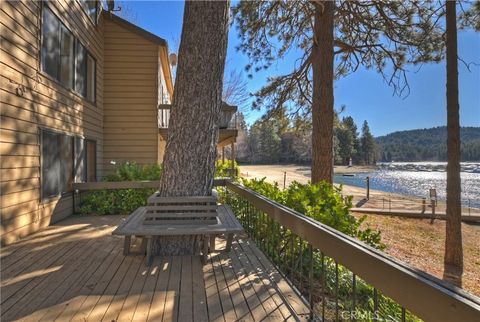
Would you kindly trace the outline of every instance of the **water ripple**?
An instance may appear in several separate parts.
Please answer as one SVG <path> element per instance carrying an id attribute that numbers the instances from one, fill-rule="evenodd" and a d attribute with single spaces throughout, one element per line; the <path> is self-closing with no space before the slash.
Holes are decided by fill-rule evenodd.
<path id="1" fill-rule="evenodd" d="M 372 189 L 412 196 L 421 197 L 429 197 L 429 189 L 434 188 L 437 190 L 437 196 L 439 200 L 446 200 L 446 172 L 429 172 L 397 170 L 391 170 L 385 169 L 367 173 L 356 174 L 354 177 L 348 177 L 337 175 L 334 178 L 334 182 L 361 187 L 365 187 L 365 180 L 368 175 L 370 178 L 370 187 Z M 466 206 L 480 207 L 480 173 L 461 172 L 462 204 Z"/>

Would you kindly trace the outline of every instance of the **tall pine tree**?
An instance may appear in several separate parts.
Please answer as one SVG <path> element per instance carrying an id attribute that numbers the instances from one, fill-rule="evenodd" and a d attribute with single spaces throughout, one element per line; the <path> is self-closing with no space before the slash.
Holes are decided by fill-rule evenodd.
<path id="1" fill-rule="evenodd" d="M 218 140 L 218 133 L 220 110 L 222 103 L 222 91 L 228 33 L 229 1 L 186 1 L 184 11 L 183 24 L 171 117 L 159 191 L 161 196 L 204 196 L 211 195 L 217 154 L 216 147 Z M 195 243 L 205 242 L 203 235 L 193 236 L 159 237 L 155 240 L 154 253 L 174 255 L 193 251 Z"/>
<path id="2" fill-rule="evenodd" d="M 430 1 L 417 2 L 391 1 L 285 1 L 241 1 L 235 10 L 237 23 L 242 42 L 239 49 L 248 55 L 251 61 L 247 69 L 257 71 L 268 68 L 272 63 L 295 51 L 300 53 L 292 71 L 285 75 L 270 78 L 267 85 L 257 92 L 254 107 L 265 107 L 270 110 L 290 106 L 293 113 L 311 114 L 313 123 L 312 144 L 312 182 L 317 182 L 321 180 L 332 181 L 333 167 L 333 135 L 334 103 L 333 86 L 334 78 L 345 76 L 361 67 L 378 71 L 389 85 L 393 86 L 399 94 L 409 90 L 405 75 L 405 64 L 440 60 L 441 35 L 433 20 L 434 14 L 437 9 Z"/>
<path id="3" fill-rule="evenodd" d="M 363 162 L 367 165 L 369 165 L 375 163 L 376 159 L 376 151 L 377 151 L 375 139 L 374 138 L 370 131 L 367 120 L 366 122 L 365 120 L 362 127 L 362 134 L 360 139 L 361 145 L 361 153 L 363 160 Z"/>

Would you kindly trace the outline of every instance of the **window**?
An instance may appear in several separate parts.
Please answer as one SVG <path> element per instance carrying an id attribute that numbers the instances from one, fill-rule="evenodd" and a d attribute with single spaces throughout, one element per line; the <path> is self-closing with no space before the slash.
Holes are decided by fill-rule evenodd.
<path id="1" fill-rule="evenodd" d="M 85 157 L 86 159 L 85 143 L 85 139 L 79 137 L 75 137 L 74 157 L 75 159 L 74 166 L 75 182 L 85 182 L 87 181 L 86 170 Z"/>
<path id="2" fill-rule="evenodd" d="M 58 63 L 59 49 L 59 32 L 60 22 L 48 7 L 44 6 L 43 14 L 42 37 L 42 46 L 41 59 L 42 69 L 49 75 L 56 79 L 58 78 L 59 67 Z"/>
<path id="3" fill-rule="evenodd" d="M 65 86 L 72 89 L 74 77 L 74 72 L 73 68 L 74 64 L 74 38 L 70 31 L 61 24 L 60 45 L 60 82 Z"/>
<path id="4" fill-rule="evenodd" d="M 47 5 L 43 5 L 43 12 L 42 41 L 41 60 L 41 64 L 42 70 L 68 88 L 73 89 L 79 94 L 95 104 L 96 70 L 96 61 L 79 40 L 75 38 L 71 32 L 64 26 Z"/>
<path id="5" fill-rule="evenodd" d="M 81 0 L 81 3 L 83 8 L 85 12 L 95 24 L 97 23 L 98 5 L 98 4 L 96 0 Z"/>
<path id="6" fill-rule="evenodd" d="M 95 97 L 96 89 L 95 91 L 96 82 L 95 78 L 96 72 L 96 63 L 92 56 L 89 54 L 87 54 L 86 75 L 86 98 L 92 102 L 95 102 Z"/>
<path id="7" fill-rule="evenodd" d="M 92 140 L 84 139 L 79 137 L 75 137 L 75 147 L 74 166 L 75 182 L 87 182 L 96 181 L 96 142 Z"/>
<path id="8" fill-rule="evenodd" d="M 73 182 L 79 182 L 96 181 L 96 142 L 91 140 L 86 140 L 80 137 L 75 137 L 42 129 L 41 134 L 41 151 L 42 155 L 41 172 L 41 177 L 42 199 L 60 196 L 65 193 L 71 192 L 73 188 Z"/>
<path id="9" fill-rule="evenodd" d="M 75 87 L 75 91 L 85 97 L 86 95 L 87 82 L 86 73 L 86 66 L 87 68 L 86 60 L 87 52 L 83 45 L 77 39 L 76 44 L 76 72 Z"/>
<path id="10" fill-rule="evenodd" d="M 73 144 L 72 137 L 62 134 L 42 130 L 41 135 L 42 167 L 41 171 L 42 175 L 42 199 L 58 196 L 67 192 L 72 191 L 73 175 Z"/>

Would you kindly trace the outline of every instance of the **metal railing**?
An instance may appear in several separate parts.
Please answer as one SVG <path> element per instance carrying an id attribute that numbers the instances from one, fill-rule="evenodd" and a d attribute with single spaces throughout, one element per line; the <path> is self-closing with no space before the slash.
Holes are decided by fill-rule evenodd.
<path id="1" fill-rule="evenodd" d="M 414 321 L 422 319 L 433 321 L 480 321 L 480 299 L 442 281 L 430 275 L 414 269 L 357 240 L 339 232 L 308 217 L 273 201 L 236 183 L 226 182 L 225 201 L 231 206 L 249 235 L 309 304 L 311 311 L 311 320 L 347 320 Z"/>

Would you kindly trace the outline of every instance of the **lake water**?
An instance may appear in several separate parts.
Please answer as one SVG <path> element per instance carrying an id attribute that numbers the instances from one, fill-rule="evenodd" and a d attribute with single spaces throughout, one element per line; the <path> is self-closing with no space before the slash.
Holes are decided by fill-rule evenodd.
<path id="1" fill-rule="evenodd" d="M 335 175 L 334 182 L 361 187 L 366 187 L 366 177 L 370 176 L 370 188 L 373 189 L 388 192 L 419 197 L 429 197 L 429 189 L 434 187 L 437 191 L 437 196 L 439 200 L 446 200 L 446 174 L 445 169 L 446 163 L 434 162 L 431 163 L 425 162 L 419 163 L 402 163 L 380 164 L 380 169 L 369 173 L 359 173 L 352 177 L 350 176 Z M 480 163 L 462 163 L 462 170 L 461 174 L 462 186 L 462 205 L 480 208 Z"/>

